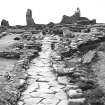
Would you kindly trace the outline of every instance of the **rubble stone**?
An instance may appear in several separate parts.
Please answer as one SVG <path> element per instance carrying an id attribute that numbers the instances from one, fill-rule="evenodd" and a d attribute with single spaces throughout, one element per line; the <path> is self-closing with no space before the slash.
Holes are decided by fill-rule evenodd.
<path id="1" fill-rule="evenodd" d="M 59 76 L 57 80 L 59 81 L 57 82 L 63 85 L 67 85 L 68 84 L 68 80 L 66 76 Z"/>
<path id="2" fill-rule="evenodd" d="M 69 101 L 68 105 L 84 105 L 85 99 L 86 98 L 80 98 L 78 99 L 69 99 Z"/>
<path id="3" fill-rule="evenodd" d="M 97 51 L 91 51 L 90 49 L 90 51 L 86 53 L 83 57 L 83 64 L 88 63 L 90 63 L 94 57 L 96 52 Z"/>

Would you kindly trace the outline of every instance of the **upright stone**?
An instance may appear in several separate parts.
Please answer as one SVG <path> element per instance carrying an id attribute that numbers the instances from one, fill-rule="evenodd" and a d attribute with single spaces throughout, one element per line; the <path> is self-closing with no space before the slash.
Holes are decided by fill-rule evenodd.
<path id="1" fill-rule="evenodd" d="M 35 24 L 35 23 L 32 17 L 32 10 L 31 9 L 27 9 L 26 16 L 26 20 L 27 26 L 34 26 Z"/>

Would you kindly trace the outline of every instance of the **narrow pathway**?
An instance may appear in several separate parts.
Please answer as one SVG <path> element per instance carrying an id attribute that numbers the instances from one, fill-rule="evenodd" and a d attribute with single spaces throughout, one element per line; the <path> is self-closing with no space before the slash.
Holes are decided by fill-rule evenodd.
<path id="1" fill-rule="evenodd" d="M 64 86 L 65 87 L 63 84 L 59 84 L 56 80 L 56 76 L 53 72 L 52 64 L 51 59 L 52 54 L 51 45 L 51 37 L 47 36 L 43 39 L 42 44 L 43 44 L 42 48 L 42 52 L 41 52 L 39 57 L 34 59 L 31 64 L 30 69 L 28 69 L 28 73 L 30 76 L 28 80 L 28 88 L 24 91 L 20 100 L 18 104 L 19 105 L 67 105 L 67 96 L 64 90 Z"/>

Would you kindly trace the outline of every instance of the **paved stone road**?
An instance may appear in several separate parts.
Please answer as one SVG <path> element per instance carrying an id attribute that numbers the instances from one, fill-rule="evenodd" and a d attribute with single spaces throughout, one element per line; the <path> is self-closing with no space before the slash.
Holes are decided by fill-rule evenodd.
<path id="1" fill-rule="evenodd" d="M 52 52 L 51 47 L 51 37 L 46 36 L 43 40 L 42 52 L 41 52 L 39 57 L 34 59 L 31 64 L 30 69 L 28 69 L 28 73 L 30 76 L 28 80 L 28 88 L 24 91 L 20 100 L 18 104 L 19 105 L 67 105 L 67 96 L 65 92 L 64 91 L 65 85 L 61 84 L 59 84 L 56 80 L 56 75 L 51 71 L 53 71 L 52 69 L 51 56 Z"/>

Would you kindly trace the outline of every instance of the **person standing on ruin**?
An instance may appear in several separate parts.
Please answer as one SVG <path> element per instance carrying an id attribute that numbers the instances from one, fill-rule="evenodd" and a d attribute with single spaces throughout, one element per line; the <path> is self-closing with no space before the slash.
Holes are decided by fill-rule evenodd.
<path id="1" fill-rule="evenodd" d="M 78 7 L 76 11 L 75 10 L 75 15 L 76 17 L 80 17 L 81 16 L 80 9 Z"/>

